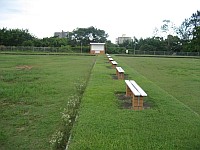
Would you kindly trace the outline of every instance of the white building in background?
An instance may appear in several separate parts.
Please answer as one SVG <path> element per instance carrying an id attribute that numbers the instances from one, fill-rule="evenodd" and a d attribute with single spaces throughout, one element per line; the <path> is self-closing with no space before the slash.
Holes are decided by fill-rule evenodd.
<path id="1" fill-rule="evenodd" d="M 105 54 L 105 43 L 90 43 L 90 53 L 93 54 Z"/>
<path id="2" fill-rule="evenodd" d="M 62 32 L 54 32 L 54 36 L 57 37 L 62 38 L 66 38 L 68 36 L 68 32 L 64 32 L 62 29 Z"/>
<path id="3" fill-rule="evenodd" d="M 132 40 L 132 38 L 131 37 L 127 37 L 124 33 L 122 36 L 117 38 L 116 40 L 116 44 L 122 44 L 126 41 L 127 41 L 131 42 Z"/>

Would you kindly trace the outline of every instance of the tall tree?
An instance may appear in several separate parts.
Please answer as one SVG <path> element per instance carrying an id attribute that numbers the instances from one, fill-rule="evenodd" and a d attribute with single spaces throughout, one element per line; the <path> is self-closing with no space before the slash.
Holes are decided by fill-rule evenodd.
<path id="1" fill-rule="evenodd" d="M 6 28 L 2 28 L 4 29 L 0 29 L 0 45 L 11 46 L 20 46 L 22 45 L 24 41 L 33 40 L 34 38 L 28 31 L 27 29 L 23 30 L 25 29 L 9 29 L 9 30 Z"/>
<path id="2" fill-rule="evenodd" d="M 176 52 L 181 50 L 181 44 L 180 40 L 178 36 L 168 35 L 167 39 L 166 39 L 169 52 L 170 51 Z"/>
<path id="3" fill-rule="evenodd" d="M 196 52 L 200 52 L 200 26 L 199 26 L 195 27 L 195 29 L 193 31 L 193 38 L 189 44 L 192 51 Z"/>
<path id="4" fill-rule="evenodd" d="M 74 46 L 79 45 L 82 43 L 82 45 L 86 46 L 91 42 L 106 42 L 107 40 L 108 34 L 103 30 L 98 29 L 93 27 L 92 25 L 91 27 L 87 28 L 78 28 L 69 33 L 69 43 Z"/>
<path id="5" fill-rule="evenodd" d="M 167 36 L 171 34 L 172 35 L 176 34 L 175 33 L 175 28 L 176 28 L 174 23 L 169 20 L 163 20 L 163 25 L 161 27 L 161 31 L 166 35 L 164 35 L 166 39 L 167 37 Z"/>
<path id="6" fill-rule="evenodd" d="M 180 38 L 185 41 L 190 40 L 193 38 L 193 34 L 195 29 L 196 29 L 196 27 L 200 26 L 200 11 L 195 12 L 197 13 L 193 13 L 191 17 L 184 20 L 180 26 L 176 28 L 176 31 Z"/>
<path id="7" fill-rule="evenodd" d="M 181 40 L 184 50 L 185 51 L 200 51 L 199 48 L 200 48 L 199 44 L 200 45 L 198 41 L 199 41 L 199 34 L 200 18 L 200 11 L 197 10 L 197 12 L 193 13 L 190 18 L 184 20 L 180 27 L 177 28 L 177 33 L 181 39 L 182 41 Z"/>
<path id="8" fill-rule="evenodd" d="M 189 19 L 185 19 L 180 26 L 176 28 L 176 31 L 179 36 L 182 40 L 186 41 L 192 38 L 192 31 L 191 20 Z"/>
<path id="9" fill-rule="evenodd" d="M 200 12 L 198 9 L 197 12 L 192 14 L 191 19 L 191 23 L 194 27 L 195 28 L 199 26 L 200 26 Z"/>

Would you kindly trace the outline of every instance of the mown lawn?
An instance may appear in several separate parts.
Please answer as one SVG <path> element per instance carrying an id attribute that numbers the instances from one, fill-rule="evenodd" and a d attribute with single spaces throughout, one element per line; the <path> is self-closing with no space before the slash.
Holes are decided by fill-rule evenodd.
<path id="1" fill-rule="evenodd" d="M 0 128 L 0 149 L 10 150 L 19 149 L 50 149 L 50 145 L 49 142 L 53 133 L 59 128 L 61 118 L 61 114 L 67 103 L 68 97 L 76 93 L 76 85 L 88 79 L 92 67 L 95 60 L 95 56 L 50 56 L 46 55 L 42 56 L 20 55 L 0 55 Z"/>
<path id="2" fill-rule="evenodd" d="M 128 109 L 122 109 L 120 101 L 116 95 L 117 92 L 125 95 L 125 84 L 123 80 L 119 81 L 114 79 L 115 69 L 111 69 L 111 64 L 107 63 L 107 59 L 106 56 L 98 56 L 97 61 L 92 71 L 91 77 L 83 97 L 79 113 L 78 119 L 73 130 L 72 138 L 69 147 L 70 150 L 107 149 L 142 149 L 140 150 L 148 149 L 163 149 L 167 150 L 172 149 L 200 149 L 200 118 L 197 110 L 188 105 L 181 99 L 178 97 L 185 97 L 186 93 L 188 92 L 198 96 L 198 88 L 199 80 L 198 67 L 193 69 L 187 65 L 183 64 L 183 60 L 179 59 L 175 60 L 180 62 L 180 64 L 170 60 L 155 58 L 147 58 L 147 60 L 141 58 L 137 58 L 117 57 L 113 57 L 126 72 L 126 78 L 135 80 L 145 91 L 149 96 L 144 100 L 150 104 L 150 109 L 146 109 L 142 111 L 135 111 Z M 191 69 L 194 79 L 187 75 L 189 72 L 183 76 L 183 80 L 175 80 L 176 78 L 165 71 L 159 75 L 151 74 L 158 70 L 154 70 L 150 66 L 154 66 L 153 60 L 156 59 L 158 63 L 157 67 L 164 70 L 169 68 L 168 65 L 174 66 L 174 69 L 179 67 L 182 63 L 186 71 Z M 170 78 L 179 85 L 179 89 L 175 92 L 176 88 L 169 89 L 171 83 L 164 80 L 171 80 L 165 78 Z M 193 84 L 197 89 L 191 88 L 192 86 L 184 92 L 185 88 L 182 83 L 186 79 L 188 84 Z M 191 66 L 199 66 L 198 60 L 192 60 Z M 200 106 L 198 102 L 199 98 L 195 96 L 192 100 L 197 102 L 196 107 Z M 196 79 L 196 83 L 192 81 Z M 191 101 L 188 99 L 184 101 Z M 146 72 L 145 68 L 148 68 Z"/>
<path id="3" fill-rule="evenodd" d="M 138 72 L 140 74 L 144 76 L 165 90 L 179 101 L 183 103 L 194 111 L 200 115 L 200 63 L 200 59 L 184 58 L 155 58 L 145 57 L 117 57 L 118 61 L 122 63 L 126 66 L 128 66 L 132 68 Z"/>

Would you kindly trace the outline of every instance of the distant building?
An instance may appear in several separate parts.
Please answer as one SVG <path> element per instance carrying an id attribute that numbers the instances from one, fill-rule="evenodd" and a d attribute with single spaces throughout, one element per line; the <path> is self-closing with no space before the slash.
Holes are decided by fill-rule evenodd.
<path id="1" fill-rule="evenodd" d="M 90 43 L 90 53 L 93 54 L 105 54 L 105 43 Z"/>
<path id="2" fill-rule="evenodd" d="M 121 36 L 123 37 L 118 37 L 116 40 L 116 44 L 122 44 L 126 41 L 127 41 L 131 42 L 132 40 L 132 38 L 131 37 Z"/>
<path id="3" fill-rule="evenodd" d="M 62 29 L 62 32 L 54 32 L 54 36 L 57 37 L 62 38 L 66 38 L 68 36 L 68 32 L 64 32 Z"/>

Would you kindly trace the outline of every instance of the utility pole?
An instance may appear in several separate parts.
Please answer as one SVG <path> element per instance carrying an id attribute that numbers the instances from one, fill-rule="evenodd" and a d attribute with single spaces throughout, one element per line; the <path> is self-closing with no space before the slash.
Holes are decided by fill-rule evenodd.
<path id="1" fill-rule="evenodd" d="M 81 54 L 82 52 L 82 41 L 81 43 Z"/>

